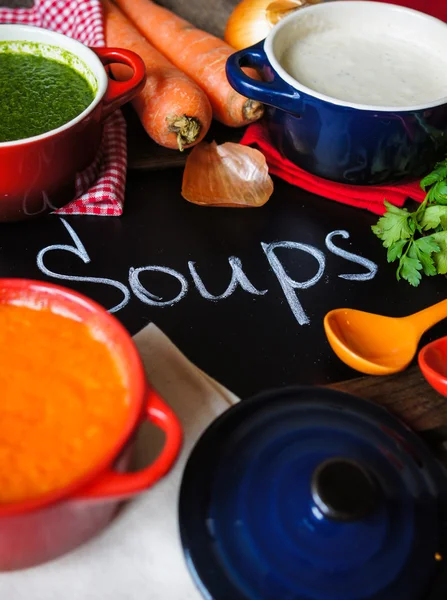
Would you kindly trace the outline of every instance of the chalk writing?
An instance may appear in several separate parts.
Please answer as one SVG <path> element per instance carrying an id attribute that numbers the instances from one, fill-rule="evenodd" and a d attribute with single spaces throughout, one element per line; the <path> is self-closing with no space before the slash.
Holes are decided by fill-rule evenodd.
<path id="1" fill-rule="evenodd" d="M 143 303 L 155 307 L 171 307 L 181 301 L 188 294 L 190 287 L 187 277 L 181 273 L 167 266 L 157 265 L 149 265 L 129 268 L 128 277 L 129 288 L 119 281 L 106 278 L 69 275 L 50 270 L 45 263 L 45 258 L 49 252 L 56 251 L 70 252 L 82 260 L 85 265 L 92 262 L 87 251 L 73 227 L 62 218 L 60 220 L 71 238 L 72 244 L 56 244 L 45 247 L 37 255 L 37 266 L 43 274 L 57 279 L 108 285 L 120 291 L 123 297 L 120 303 L 109 309 L 112 314 L 127 306 L 132 294 Z M 278 282 L 284 296 L 296 321 L 301 325 L 309 324 L 310 320 L 298 296 L 298 291 L 308 289 L 317 284 L 323 276 L 326 266 L 325 254 L 314 246 L 293 241 L 278 241 L 270 243 L 259 242 L 269 265 Z M 268 289 L 259 290 L 250 281 L 244 271 L 241 259 L 236 256 L 230 256 L 228 260 L 232 273 L 230 282 L 222 294 L 213 294 L 208 290 L 199 274 L 195 261 L 188 261 L 187 265 L 192 282 L 199 294 L 204 300 L 216 302 L 230 297 L 238 287 L 247 293 L 257 296 L 262 296 L 268 293 Z M 364 257 L 347 251 L 335 245 L 332 239 L 338 236 L 349 240 L 349 233 L 344 230 L 335 230 L 326 235 L 325 242 L 327 249 L 332 253 L 352 263 L 356 263 L 366 269 L 366 273 L 338 274 L 341 279 L 360 282 L 370 280 L 377 274 L 377 265 Z M 299 281 L 291 277 L 275 252 L 280 249 L 308 254 L 315 262 L 315 275 L 304 281 Z M 163 298 L 149 291 L 141 282 L 140 275 L 147 272 L 154 272 L 163 274 L 179 283 L 180 289 L 176 296 L 169 298 Z"/>
<path id="2" fill-rule="evenodd" d="M 25 215 L 30 216 L 35 216 L 44 212 L 49 210 L 48 209 L 55 210 L 59 207 L 54 206 L 51 202 L 46 192 L 42 190 L 42 203 L 41 207 L 36 210 L 29 209 L 28 206 L 29 200 L 27 196 L 24 197 L 22 203 L 22 209 Z M 35 201 L 33 200 L 31 205 L 35 206 Z"/>
<path id="3" fill-rule="evenodd" d="M 372 279 L 376 275 L 378 267 L 375 263 L 361 256 L 353 254 L 337 247 L 332 241 L 332 238 L 336 236 L 341 236 L 345 239 L 349 239 L 349 233 L 344 230 L 337 230 L 328 234 L 325 239 L 325 243 L 328 249 L 334 254 L 365 267 L 369 272 L 362 274 L 342 274 L 337 276 L 343 279 L 357 281 L 364 281 Z"/>
<path id="4" fill-rule="evenodd" d="M 325 266 L 325 255 L 315 247 L 297 242 L 285 241 L 268 244 L 260 243 L 272 268 L 279 282 L 293 314 L 300 325 L 309 324 L 310 321 L 297 297 L 295 289 L 306 289 L 314 285 L 319 281 L 323 274 Z M 318 269 L 316 274 L 309 280 L 302 282 L 297 282 L 290 277 L 275 254 L 276 248 L 283 248 L 300 250 L 308 253 L 318 262 Z"/>
<path id="5" fill-rule="evenodd" d="M 136 297 L 146 304 L 154 306 L 172 306 L 181 300 L 186 294 L 188 290 L 188 283 L 185 277 L 173 269 L 161 266 L 148 266 L 135 269 L 132 266 L 129 271 L 129 283 Z M 156 271 L 164 273 L 175 278 L 180 282 L 181 290 L 175 298 L 164 301 L 159 297 L 149 292 L 141 283 L 139 279 L 140 273 L 147 271 Z"/>
<path id="6" fill-rule="evenodd" d="M 62 217 L 60 220 L 68 231 L 74 243 L 74 246 L 59 244 L 48 246 L 40 251 L 37 256 L 37 265 L 41 272 L 48 276 L 63 280 L 94 283 L 109 285 L 114 287 L 121 291 L 123 295 L 123 300 L 117 305 L 108 310 L 113 313 L 122 309 L 130 301 L 130 293 L 127 287 L 121 283 L 115 280 L 105 278 L 85 277 L 56 273 L 47 268 L 44 263 L 44 258 L 47 253 L 51 251 L 64 251 L 69 252 L 77 256 L 86 264 L 90 262 L 90 258 L 84 246 L 73 228 Z"/>
<path id="7" fill-rule="evenodd" d="M 243 290 L 254 295 L 262 295 L 266 294 L 268 290 L 263 290 L 261 291 L 254 287 L 248 279 L 243 270 L 241 260 L 237 257 L 231 256 L 228 261 L 232 269 L 232 277 L 230 283 L 225 291 L 220 295 L 213 295 L 209 293 L 196 270 L 194 261 L 189 261 L 188 265 L 191 276 L 198 291 L 203 298 L 214 301 L 222 300 L 229 297 L 234 292 L 239 284 Z"/>

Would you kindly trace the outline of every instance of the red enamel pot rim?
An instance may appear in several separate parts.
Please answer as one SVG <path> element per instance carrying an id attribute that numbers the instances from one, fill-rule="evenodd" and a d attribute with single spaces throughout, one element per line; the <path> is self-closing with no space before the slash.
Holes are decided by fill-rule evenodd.
<path id="1" fill-rule="evenodd" d="M 422 347 L 418 354 L 418 363 L 421 370 L 428 383 L 438 391 L 442 395 L 447 396 L 447 335 L 429 343 Z M 442 370 L 439 366 L 442 361 Z"/>
<path id="2" fill-rule="evenodd" d="M 93 325 L 103 333 L 106 340 L 113 340 L 113 347 L 119 345 L 122 354 L 125 358 L 128 377 L 130 403 L 127 420 L 124 425 L 121 433 L 111 448 L 98 463 L 93 466 L 87 474 L 61 489 L 33 499 L 10 504 L 0 505 L 0 518 L 35 511 L 62 500 L 76 499 L 76 493 L 88 487 L 88 484 L 95 482 L 114 462 L 129 441 L 140 422 L 148 387 L 142 362 L 133 340 L 121 323 L 100 305 L 79 293 L 55 284 L 25 279 L 0 279 L 0 303 L 5 300 L 23 305 L 30 305 L 31 302 L 42 301 L 48 306 L 56 306 L 60 309 L 67 309 L 72 316 L 77 315 L 85 322 Z"/>

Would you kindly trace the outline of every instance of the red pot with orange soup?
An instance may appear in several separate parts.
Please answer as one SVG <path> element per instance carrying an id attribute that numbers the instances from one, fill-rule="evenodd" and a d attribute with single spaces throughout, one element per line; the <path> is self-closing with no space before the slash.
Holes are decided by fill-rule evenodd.
<path id="1" fill-rule="evenodd" d="M 18 569 L 44 562 L 78 546 L 103 528 L 111 520 L 122 501 L 148 488 L 169 471 L 179 452 L 182 436 L 180 424 L 172 411 L 148 384 L 139 354 L 130 336 L 121 324 L 103 308 L 85 297 L 59 286 L 20 279 L 0 279 L 0 570 Z M 165 432 L 165 443 L 159 455 L 152 464 L 137 472 L 127 472 L 134 438 L 139 426 L 145 420 L 152 421 Z"/>

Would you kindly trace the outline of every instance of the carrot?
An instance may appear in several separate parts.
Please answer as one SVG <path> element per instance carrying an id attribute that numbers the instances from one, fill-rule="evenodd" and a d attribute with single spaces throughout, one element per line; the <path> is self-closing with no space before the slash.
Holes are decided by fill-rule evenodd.
<path id="1" fill-rule="evenodd" d="M 235 91 L 230 85 L 227 79 L 225 69 L 227 58 L 235 51 L 228 44 L 216 37 L 195 27 L 187 21 L 149 0 L 114 0 L 149 41 L 173 63 L 201 86 L 209 97 L 215 118 L 227 126 L 238 127 L 258 119 L 263 115 L 263 107 L 259 102 L 247 99 Z"/>
<path id="2" fill-rule="evenodd" d="M 108 47 L 120 47 L 134 51 L 142 58 L 146 66 L 147 80 L 142 92 L 133 100 L 132 104 L 149 136 L 158 144 L 168 148 L 182 148 L 192 146 L 200 142 L 209 129 L 212 118 L 212 110 L 209 100 L 201 88 L 184 73 L 169 62 L 167 58 L 156 50 L 117 7 L 108 0 L 102 0 L 106 41 Z M 112 73 L 119 80 L 129 79 L 129 67 L 122 65 L 112 65 Z"/>

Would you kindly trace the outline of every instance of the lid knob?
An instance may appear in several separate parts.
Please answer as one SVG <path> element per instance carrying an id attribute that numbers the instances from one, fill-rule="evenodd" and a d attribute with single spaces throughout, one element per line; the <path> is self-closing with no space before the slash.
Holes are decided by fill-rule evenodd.
<path id="1" fill-rule="evenodd" d="M 325 517 L 337 521 L 352 521 L 359 520 L 371 512 L 377 502 L 377 486 L 370 473 L 359 463 L 350 459 L 336 457 L 325 461 L 319 465 L 313 474 L 311 485 L 312 497 L 317 507 Z"/>

